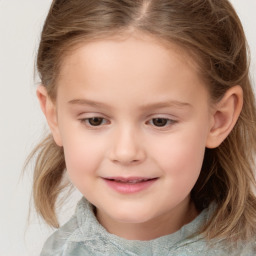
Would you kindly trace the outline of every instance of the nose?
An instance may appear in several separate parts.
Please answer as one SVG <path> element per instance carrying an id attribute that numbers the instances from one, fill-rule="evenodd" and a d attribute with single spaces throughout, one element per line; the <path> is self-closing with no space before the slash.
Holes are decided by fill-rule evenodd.
<path id="1" fill-rule="evenodd" d="M 139 133 L 132 129 L 125 127 L 127 128 L 121 129 L 115 133 L 114 138 L 111 143 L 110 160 L 116 163 L 124 165 L 136 164 L 140 163 L 144 161 L 146 157 L 146 153 L 144 149 L 144 146 L 142 142 L 142 138 Z"/>

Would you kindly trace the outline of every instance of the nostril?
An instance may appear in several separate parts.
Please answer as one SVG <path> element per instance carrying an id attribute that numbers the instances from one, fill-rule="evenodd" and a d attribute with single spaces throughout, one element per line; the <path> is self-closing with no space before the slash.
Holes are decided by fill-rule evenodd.
<path id="1" fill-rule="evenodd" d="M 137 159 L 129 160 L 131 159 L 123 159 L 123 158 L 121 159 L 120 158 L 112 160 L 113 162 L 118 164 L 119 162 L 119 164 L 130 165 L 137 164 L 141 162 L 141 160 Z"/>
<path id="2" fill-rule="evenodd" d="M 126 165 L 137 164 L 144 160 L 146 155 L 145 152 L 143 145 L 138 140 L 135 135 L 136 135 L 135 131 L 132 132 L 130 129 L 124 129 L 124 131 L 122 131 L 122 134 L 118 133 L 115 138 L 111 143 L 112 143 L 112 147 L 110 147 L 109 155 L 111 160 L 115 163 L 123 164 Z"/>

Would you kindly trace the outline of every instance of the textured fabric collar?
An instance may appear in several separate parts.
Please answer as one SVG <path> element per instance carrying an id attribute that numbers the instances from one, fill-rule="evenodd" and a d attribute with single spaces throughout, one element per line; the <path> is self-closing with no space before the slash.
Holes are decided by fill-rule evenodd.
<path id="1" fill-rule="evenodd" d="M 173 247 L 181 246 L 190 243 L 204 239 L 199 235 L 192 236 L 205 222 L 209 218 L 212 211 L 207 209 L 203 211 L 191 222 L 186 225 L 176 232 L 172 234 L 148 241 L 128 240 L 119 237 L 115 235 L 111 234 L 99 223 L 94 214 L 93 210 L 93 206 L 83 197 L 78 204 L 76 210 L 76 215 L 78 226 L 74 233 L 69 237 L 69 242 L 84 242 L 88 243 L 97 244 L 101 243 L 101 246 L 114 246 L 123 250 L 133 252 L 131 251 L 141 252 L 145 256 L 145 250 L 148 250 L 148 256 L 155 252 L 161 248 L 162 254 L 165 250 L 167 252 Z"/>

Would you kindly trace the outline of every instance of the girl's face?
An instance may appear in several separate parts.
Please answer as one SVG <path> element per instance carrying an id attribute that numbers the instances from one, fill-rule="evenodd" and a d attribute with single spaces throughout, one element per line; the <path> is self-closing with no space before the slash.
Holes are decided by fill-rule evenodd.
<path id="1" fill-rule="evenodd" d="M 96 206 L 98 220 L 112 233 L 121 234 L 120 228 L 123 224 L 128 227 L 153 223 L 157 226 L 163 223 L 168 229 L 167 233 L 171 233 L 190 220 L 195 217 L 195 211 L 191 211 L 190 193 L 199 176 L 206 146 L 213 119 L 209 102 L 209 96 L 204 83 L 197 72 L 195 66 L 188 56 L 174 45 L 166 48 L 149 37 L 137 37 L 133 36 L 123 40 L 111 39 L 101 40 L 85 44 L 66 57 L 59 76 L 56 103 L 57 124 L 54 136 L 57 143 L 64 148 L 67 170 L 70 180 L 91 203 Z M 128 232 L 122 236 L 129 238 Z M 169 221 L 170 226 L 165 224 Z"/>

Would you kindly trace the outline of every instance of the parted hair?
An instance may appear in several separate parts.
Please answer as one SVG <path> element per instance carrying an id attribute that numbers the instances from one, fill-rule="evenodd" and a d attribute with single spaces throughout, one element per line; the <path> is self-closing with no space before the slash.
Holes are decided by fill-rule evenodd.
<path id="1" fill-rule="evenodd" d="M 63 60 L 68 53 L 78 45 L 87 41 L 135 31 L 141 32 L 164 41 L 177 44 L 194 58 L 198 65 L 212 100 L 217 103 L 229 88 L 239 84 L 243 90 L 243 107 L 239 118 L 234 128 L 221 145 L 213 149 L 206 149 L 202 169 L 198 180 L 191 192 L 191 196 L 198 210 L 202 210 L 213 203 L 216 207 L 212 218 L 206 222 L 200 231 L 207 239 L 218 238 L 237 240 L 251 238 L 255 232 L 256 223 L 255 170 L 256 140 L 256 115 L 255 98 L 249 76 L 249 57 L 246 39 L 241 23 L 234 9 L 228 0 L 71 0 L 54 0 L 51 6 L 42 31 L 37 60 L 37 69 L 42 83 L 46 88 L 49 96 L 54 102 L 56 95 L 56 84 Z M 56 202 L 59 195 L 65 186 L 62 181 L 66 171 L 63 149 L 54 142 L 52 135 L 48 135 L 32 152 L 28 159 L 36 158 L 33 182 L 33 193 L 34 203 L 37 211 L 50 226 L 58 227 L 58 220 L 56 216 Z"/>

